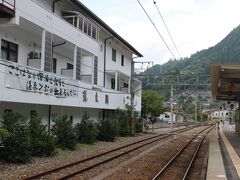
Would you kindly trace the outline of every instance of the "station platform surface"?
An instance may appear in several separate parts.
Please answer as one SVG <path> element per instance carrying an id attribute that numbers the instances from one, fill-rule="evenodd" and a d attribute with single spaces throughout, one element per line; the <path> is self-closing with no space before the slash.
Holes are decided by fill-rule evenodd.
<path id="1" fill-rule="evenodd" d="M 209 135 L 209 142 L 210 140 L 209 147 L 209 155 L 208 162 L 207 175 L 206 179 L 209 180 L 216 180 L 223 179 L 221 180 L 227 179 L 224 164 L 220 147 L 218 135 L 217 129 L 216 131 L 215 129 L 211 131 Z"/>
<path id="2" fill-rule="evenodd" d="M 235 128 L 234 125 L 229 125 L 229 123 L 228 122 L 224 122 L 226 123 L 220 125 L 219 136 L 220 137 L 219 141 L 221 146 L 222 154 L 222 155 L 224 162 L 226 173 L 228 179 L 240 179 L 240 154 L 240 134 L 235 132 Z"/>

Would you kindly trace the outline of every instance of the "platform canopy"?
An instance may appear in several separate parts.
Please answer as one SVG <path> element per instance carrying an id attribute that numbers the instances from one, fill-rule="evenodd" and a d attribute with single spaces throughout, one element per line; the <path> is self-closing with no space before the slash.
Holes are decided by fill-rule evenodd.
<path id="1" fill-rule="evenodd" d="M 235 64 L 215 64 L 211 65 L 211 72 L 212 90 L 212 94 L 215 99 L 220 100 L 239 101 L 240 99 L 240 64 L 235 65 Z"/>

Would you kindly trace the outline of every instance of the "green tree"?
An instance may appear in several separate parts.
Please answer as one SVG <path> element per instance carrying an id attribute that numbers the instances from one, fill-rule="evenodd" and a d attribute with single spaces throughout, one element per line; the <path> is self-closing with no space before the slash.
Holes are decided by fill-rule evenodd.
<path id="1" fill-rule="evenodd" d="M 76 124 L 75 129 L 76 129 L 76 133 L 78 142 L 85 144 L 93 144 L 95 142 L 99 132 L 97 128 L 96 122 L 95 124 L 92 120 L 89 120 L 89 117 L 87 113 L 85 112 L 83 115 L 82 119 L 80 123 Z"/>
<path id="2" fill-rule="evenodd" d="M 72 150 L 74 150 L 76 146 L 77 142 L 77 138 L 75 133 L 73 125 L 73 121 L 67 118 L 69 117 L 66 116 L 62 116 L 64 117 L 57 118 L 52 121 L 55 123 L 52 128 L 52 132 L 56 139 L 56 144 L 62 148 L 66 148 Z"/>
<path id="3" fill-rule="evenodd" d="M 99 129 L 98 139 L 102 141 L 113 142 L 118 134 L 118 129 L 117 131 L 116 125 L 114 121 L 110 119 L 105 119 L 100 121 L 98 129 Z"/>
<path id="4" fill-rule="evenodd" d="M 163 97 L 159 95 L 158 94 L 158 93 L 152 90 L 146 90 L 142 92 L 142 112 L 143 114 L 147 114 L 147 113 L 152 115 L 153 116 L 158 116 L 165 111 L 165 108 L 163 106 Z"/>
<path id="5" fill-rule="evenodd" d="M 129 122 L 130 118 L 130 112 L 127 110 L 118 109 L 116 110 L 116 114 L 118 125 L 118 132 L 120 136 L 127 136 L 131 134 L 131 130 Z"/>
<path id="6" fill-rule="evenodd" d="M 53 136 L 48 133 L 45 126 L 41 123 L 41 118 L 36 114 L 32 114 L 30 118 L 30 136 L 32 151 L 32 155 L 35 156 L 48 156 L 53 155 L 55 148 L 55 144 Z"/>
<path id="7" fill-rule="evenodd" d="M 18 113 L 9 112 L 3 114 L 2 124 L 3 128 L 7 130 L 10 134 L 5 138 L 3 140 L 3 147 L 0 153 L 0 156 L 4 159 L 8 161 L 15 162 L 25 162 L 30 160 L 31 158 L 31 145 L 30 138 L 29 123 L 26 117 Z"/>

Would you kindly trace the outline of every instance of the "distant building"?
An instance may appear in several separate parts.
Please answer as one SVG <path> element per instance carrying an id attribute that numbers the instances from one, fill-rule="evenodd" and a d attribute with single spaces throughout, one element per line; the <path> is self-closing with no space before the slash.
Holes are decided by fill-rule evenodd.
<path id="1" fill-rule="evenodd" d="M 171 112 L 165 112 L 159 116 L 158 119 L 159 121 L 167 123 L 171 123 L 172 118 L 171 117 Z M 173 115 L 173 123 L 176 123 L 183 122 L 183 116 L 181 114 L 174 112 Z"/>
<path id="2" fill-rule="evenodd" d="M 0 40 L 1 48 L 0 71 L 0 113 L 7 111 L 14 111 L 29 115 L 36 112 L 40 114 L 44 123 L 51 127 L 53 118 L 59 116 L 66 115 L 76 123 L 80 121 L 84 111 L 88 113 L 91 119 L 100 119 L 104 118 L 108 111 L 112 111 L 118 108 L 124 109 L 126 105 L 130 105 L 131 67 L 133 56 L 142 56 L 138 51 L 120 36 L 111 28 L 78 0 L 62 0 L 58 1 L 48 0 L 6 0 L 0 2 Z M 141 111 L 141 82 L 135 79 L 132 85 L 135 93 L 134 104 L 137 111 Z"/>
<path id="3" fill-rule="evenodd" d="M 231 113 L 231 111 L 227 110 L 221 110 L 219 111 L 213 111 L 211 114 L 211 119 L 212 119 L 227 120 L 229 117 Z"/>

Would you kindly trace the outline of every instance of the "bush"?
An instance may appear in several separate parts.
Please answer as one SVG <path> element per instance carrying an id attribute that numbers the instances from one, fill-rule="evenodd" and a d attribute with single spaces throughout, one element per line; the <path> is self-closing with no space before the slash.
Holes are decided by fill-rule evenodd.
<path id="1" fill-rule="evenodd" d="M 16 113 L 8 112 L 3 114 L 2 126 L 5 129 L 9 132 L 9 135 L 4 139 L 3 140 L 3 146 L 4 146 L 1 151 L 0 154 L 2 158 L 8 161 L 15 162 L 26 162 L 30 160 L 31 158 L 31 151 L 30 134 L 27 119 L 22 115 L 18 113 Z"/>
<path id="2" fill-rule="evenodd" d="M 91 120 L 89 120 L 89 117 L 86 112 L 85 112 L 82 118 L 82 121 L 76 125 L 75 130 L 76 128 L 76 133 L 78 142 L 82 143 L 83 144 L 93 144 L 95 142 L 98 135 L 98 130 L 95 123 Z"/>
<path id="3" fill-rule="evenodd" d="M 99 124 L 99 132 L 98 139 L 103 141 L 112 142 L 114 141 L 117 135 L 117 130 L 114 123 L 109 120 L 101 120 Z"/>
<path id="4" fill-rule="evenodd" d="M 63 116 L 63 117 L 55 119 L 52 121 L 55 123 L 52 128 L 53 135 L 55 135 L 56 139 L 56 144 L 62 148 L 66 148 L 72 150 L 74 150 L 76 146 L 77 142 L 77 140 L 74 129 L 73 124 L 73 123 L 69 118 L 68 120 L 67 116 Z"/>
<path id="5" fill-rule="evenodd" d="M 10 133 L 5 129 L 4 128 L 0 128 L 0 142 L 1 142 L 7 138 L 8 136 L 9 138 Z"/>
<path id="6" fill-rule="evenodd" d="M 136 120 L 136 133 L 141 133 L 143 130 L 143 123 L 141 118 L 137 119 Z"/>
<path id="7" fill-rule="evenodd" d="M 129 118 L 130 118 L 126 110 L 121 110 L 119 109 L 116 111 L 118 123 L 118 132 L 120 136 L 127 136 L 131 134 L 131 131 L 129 122 Z"/>
<path id="8" fill-rule="evenodd" d="M 42 125 L 40 117 L 36 114 L 32 114 L 30 118 L 30 137 L 32 153 L 33 156 L 49 156 L 53 155 L 55 148 L 55 144 L 53 136 L 49 135 L 46 129 L 46 126 Z"/>

